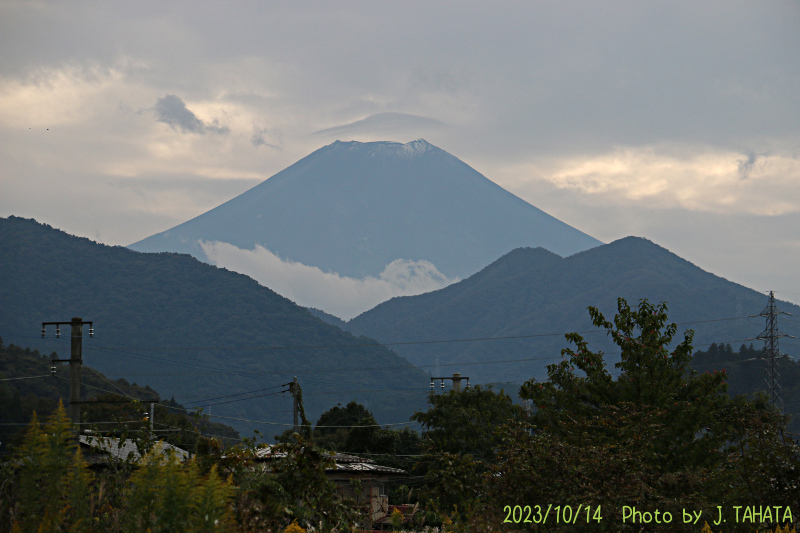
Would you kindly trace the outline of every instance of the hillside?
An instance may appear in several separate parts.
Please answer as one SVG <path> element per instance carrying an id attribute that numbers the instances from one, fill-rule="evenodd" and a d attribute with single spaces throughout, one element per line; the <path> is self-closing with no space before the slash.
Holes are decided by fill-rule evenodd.
<path id="1" fill-rule="evenodd" d="M 766 304 L 767 296 L 709 273 L 652 242 L 639 238 L 629 237 L 564 258 L 542 249 L 521 248 L 510 252 L 468 279 L 431 293 L 392 299 L 349 321 L 347 329 L 388 343 L 414 341 L 529 336 L 534 337 L 470 342 L 398 345 L 392 348 L 414 363 L 437 373 L 459 371 L 475 382 L 524 380 L 531 376 L 546 377 L 545 366 L 559 359 L 560 350 L 567 346 L 562 333 L 594 331 L 586 307 L 596 306 L 609 317 L 614 316 L 618 296 L 634 303 L 644 297 L 654 302 L 667 301 L 670 320 L 680 324 L 680 330 L 694 329 L 696 348 L 713 342 L 738 343 L 758 335 L 764 328 L 764 318 L 721 320 L 760 313 Z M 780 301 L 781 308 L 796 315 L 779 319 L 782 332 L 799 335 L 800 307 Z M 604 349 L 613 357 L 615 348 L 603 335 L 586 333 L 590 345 Z M 784 344 L 784 352 L 800 356 L 796 345 Z M 529 360 L 494 364 L 484 363 L 519 359 Z"/>
<path id="2" fill-rule="evenodd" d="M 758 350 L 753 343 L 740 345 L 738 351 L 734 352 L 730 344 L 720 345 L 714 343 L 706 349 L 696 352 L 691 366 L 699 373 L 725 370 L 727 377 L 728 392 L 731 396 L 742 395 L 752 396 L 757 392 L 763 392 L 765 388 L 765 361 L 761 359 L 764 353 L 763 344 Z M 800 362 L 793 359 L 780 359 L 778 362 L 781 390 L 785 413 L 792 415 L 788 429 L 795 434 L 800 436 L 800 375 Z"/>
<path id="3" fill-rule="evenodd" d="M 69 364 L 58 364 L 55 375 L 51 375 L 51 358 L 69 358 L 64 354 L 52 353 L 48 355 L 12 344 L 7 346 L 0 338 L 0 453 L 5 452 L 9 444 L 17 441 L 36 411 L 39 420 L 45 420 L 57 407 L 59 400 L 66 406 L 69 400 Z M 233 442 L 239 441 L 239 434 L 229 426 L 211 421 L 208 417 L 194 418 L 184 412 L 181 405 L 172 400 L 161 398 L 158 392 L 147 386 L 139 386 L 122 378 L 112 381 L 88 365 L 82 365 L 82 377 L 81 400 L 111 400 L 118 403 L 120 399 L 133 398 L 144 401 L 163 399 L 155 408 L 154 428 L 159 438 L 192 452 L 200 434 L 211 435 Z M 131 436 L 149 422 L 143 419 L 142 412 L 149 408 L 147 404 L 137 406 L 132 403 L 87 404 L 82 407 L 82 429 L 92 429 L 111 432 L 125 428 L 132 431 Z"/>
<path id="4" fill-rule="evenodd" d="M 507 191 L 449 153 L 420 139 L 406 144 L 391 142 L 335 142 L 318 150 L 234 199 L 175 227 L 130 245 L 131 249 L 149 252 L 167 251 L 189 253 L 202 260 L 208 260 L 198 241 L 228 243 L 250 251 L 258 244 L 281 258 L 353 278 L 378 277 L 388 265 L 397 259 L 431 262 L 446 278 L 465 278 L 518 246 L 540 246 L 564 256 L 600 245 L 599 241 L 549 215 Z"/>
<path id="5" fill-rule="evenodd" d="M 44 351 L 69 351 L 69 338 L 55 339 L 51 330 L 45 340 L 38 337 L 42 321 L 69 320 L 76 315 L 94 322 L 95 339 L 84 339 L 84 361 L 108 375 L 142 382 L 187 405 L 205 398 L 229 397 L 205 411 L 242 420 L 225 420 L 247 435 L 256 427 L 269 436 L 281 431 L 291 423 L 292 399 L 281 393 L 284 384 L 298 376 L 310 420 L 331 406 L 356 399 L 370 408 L 380 423 L 405 422 L 415 409 L 424 407 L 427 376 L 390 350 L 369 343 L 324 322 L 246 276 L 205 264 L 187 255 L 169 253 L 149 254 L 102 245 L 29 220 L 12 217 L 0 221 L 0 316 L 4 340 Z M 266 421 L 275 425 L 257 424 L 248 421 Z"/>

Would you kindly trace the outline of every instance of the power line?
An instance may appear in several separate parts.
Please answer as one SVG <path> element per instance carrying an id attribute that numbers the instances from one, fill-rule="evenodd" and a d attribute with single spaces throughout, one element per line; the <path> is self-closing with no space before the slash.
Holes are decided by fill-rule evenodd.
<path id="1" fill-rule="evenodd" d="M 0 382 L 16 380 L 35 379 L 35 378 L 48 377 L 50 376 L 50 374 L 46 374 L 44 375 L 32 376 L 24 377 L 8 378 L 0 379 Z"/>
<path id="2" fill-rule="evenodd" d="M 123 391 L 112 382 L 109 380 L 103 375 L 96 370 L 91 367 L 86 366 L 88 369 L 98 376 L 104 380 L 121 393 L 125 396 L 132 397 L 129 395 Z"/>
<path id="3" fill-rule="evenodd" d="M 213 418 L 219 418 L 252 423 L 290 427 L 294 427 L 294 424 L 280 423 L 247 419 L 208 414 L 204 413 L 204 415 Z M 381 424 L 357 426 L 314 426 L 321 428 L 354 428 L 358 427 L 362 428 L 373 427 L 381 427 L 414 424 L 417 422 L 399 422 L 397 423 Z M 176 409 L 190 413 L 189 409 L 183 409 L 175 407 L 169 407 L 172 409 Z"/>
<path id="4" fill-rule="evenodd" d="M 343 348 L 360 347 L 383 346 L 472 342 L 500 340 L 506 340 L 560 336 L 570 333 L 586 334 L 606 332 L 603 330 L 585 330 L 587 331 L 549 333 L 503 336 L 428 340 L 381 342 L 377 341 L 368 343 L 346 344 L 304 345 L 251 346 L 225 346 L 211 347 L 205 346 L 193 347 L 189 346 L 181 347 L 168 347 L 157 350 L 146 348 L 137 347 L 115 341 L 106 341 L 139 350 L 152 352 L 167 355 L 167 351 L 241 351 L 299 349 Z M 675 325 L 685 325 L 737 320 L 759 317 L 759 315 L 740 316 L 679 322 Z"/>
<path id="5" fill-rule="evenodd" d="M 254 393 L 277 388 L 283 387 L 289 384 L 282 384 L 265 388 L 248 391 L 240 393 L 217 397 L 208 398 L 197 400 L 192 404 L 221 399 Z"/>
<path id="6" fill-rule="evenodd" d="M 279 392 L 260 395 L 246 398 L 243 398 L 220 402 L 199 406 L 190 407 L 190 409 L 203 409 L 207 407 L 232 403 L 254 399 L 259 398 L 271 396 L 278 396 L 288 391 L 281 391 Z"/>

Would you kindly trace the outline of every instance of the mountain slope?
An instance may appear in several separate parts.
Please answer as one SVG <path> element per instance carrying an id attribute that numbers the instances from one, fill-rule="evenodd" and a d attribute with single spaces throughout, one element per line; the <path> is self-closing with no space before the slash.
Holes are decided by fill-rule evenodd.
<path id="1" fill-rule="evenodd" d="M 515 249 L 470 278 L 440 290 L 417 296 L 394 298 L 349 321 L 346 327 L 355 333 L 373 337 L 383 342 L 525 336 L 547 334 L 555 335 L 500 340 L 427 344 L 397 345 L 394 349 L 416 365 L 436 365 L 434 372 L 460 372 L 471 377 L 472 382 L 524 380 L 532 376 L 545 377 L 545 366 L 558 360 L 561 348 L 567 346 L 562 333 L 594 330 L 586 308 L 595 305 L 609 318 L 615 314 L 617 297 L 624 297 L 632 305 L 642 297 L 654 302 L 667 301 L 671 321 L 693 323 L 680 326 L 679 330 L 694 328 L 696 346 L 716 342 L 738 342 L 757 336 L 764 328 L 763 318 L 694 322 L 759 314 L 766 304 L 766 295 L 728 281 L 703 270 L 645 239 L 630 237 L 564 258 L 541 249 Z M 590 345 L 615 353 L 614 347 L 603 334 L 587 333 Z M 800 334 L 797 319 L 780 319 L 781 331 L 795 335 Z M 781 309 L 800 315 L 800 307 L 783 302 Z M 536 359 L 498 364 L 482 364 L 488 361 L 510 360 Z M 797 347 L 786 343 L 784 352 L 797 353 Z"/>
<path id="2" fill-rule="evenodd" d="M 70 373 L 69 364 L 57 365 L 55 375 L 51 375 L 51 358 L 68 358 L 68 353 L 46 355 L 12 344 L 6 347 L 0 338 L 0 454 L 5 453 L 10 442 L 16 440 L 25 430 L 35 411 L 39 420 L 45 420 L 56 410 L 59 401 L 68 406 L 70 394 L 69 377 Z M 137 430 L 148 423 L 141 418 L 142 409 L 147 409 L 147 399 L 159 399 L 159 393 L 149 387 L 141 387 L 122 378 L 112 381 L 85 364 L 81 373 L 81 400 L 110 400 L 118 402 L 124 396 L 141 400 L 144 405 L 136 407 L 131 403 L 111 403 L 85 404 L 82 408 L 82 421 L 87 425 L 96 422 L 99 429 L 112 432 L 127 427 Z M 229 439 L 233 442 L 240 440 L 237 432 L 227 425 L 214 422 L 205 417 L 196 419 L 182 411 L 182 406 L 163 397 L 162 403 L 156 405 L 154 424 L 160 438 L 192 452 L 201 431 L 206 434 Z M 109 424 L 111 420 L 120 424 Z"/>
<path id="3" fill-rule="evenodd" d="M 130 245 L 131 249 L 150 252 L 165 251 L 189 253 L 202 260 L 208 260 L 198 241 L 220 241 L 248 250 L 260 245 L 283 258 L 355 278 L 379 275 L 389 263 L 398 259 L 431 261 L 445 277 L 467 277 L 505 253 L 519 246 L 540 246 L 564 256 L 599 245 L 599 241 L 571 227 L 509 193 L 455 157 L 425 141 L 419 140 L 404 144 L 389 142 L 336 142 L 318 150 L 241 195 L 185 223 Z"/>
<path id="4" fill-rule="evenodd" d="M 187 405 L 207 405 L 200 399 L 226 397 L 210 408 L 213 414 L 285 424 L 291 422 L 291 399 L 280 393 L 286 383 L 298 375 L 310 419 L 339 402 L 357 399 L 368 405 L 380 422 L 406 421 L 415 408 L 424 406 L 427 376 L 385 347 L 363 346 L 372 341 L 358 338 L 320 320 L 298 306 L 243 275 L 202 263 L 189 256 L 169 253 L 145 254 L 118 247 L 111 247 L 69 235 L 34 221 L 12 217 L 0 220 L 0 317 L 4 341 L 48 351 L 70 349 L 66 332 L 57 342 L 50 331 L 46 339 L 38 339 L 41 321 L 69 320 L 76 315 L 94 322 L 95 339 L 83 339 L 85 361 L 106 374 L 146 383 Z M 246 432 L 257 426 L 240 420 L 227 422 Z M 258 426 L 269 435 L 282 431 L 286 426 Z M 247 391 L 267 388 L 254 395 L 242 395 Z M 237 401 L 252 396 L 259 399 Z"/>

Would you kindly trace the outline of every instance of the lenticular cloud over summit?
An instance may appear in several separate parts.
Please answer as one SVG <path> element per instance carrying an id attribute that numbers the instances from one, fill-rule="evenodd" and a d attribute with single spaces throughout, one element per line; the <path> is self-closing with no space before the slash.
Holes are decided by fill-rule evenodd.
<path id="1" fill-rule="evenodd" d="M 319 268 L 280 258 L 262 246 L 257 246 L 252 250 L 242 249 L 228 243 L 216 242 L 201 242 L 200 245 L 211 263 L 249 276 L 265 286 L 303 306 L 322 309 L 343 319 L 347 320 L 395 296 L 411 296 L 439 289 L 460 280 L 447 278 L 429 261 L 415 261 L 398 259 L 389 263 L 377 277 L 368 276 L 362 279 L 357 279 L 330 272 L 324 272 Z"/>

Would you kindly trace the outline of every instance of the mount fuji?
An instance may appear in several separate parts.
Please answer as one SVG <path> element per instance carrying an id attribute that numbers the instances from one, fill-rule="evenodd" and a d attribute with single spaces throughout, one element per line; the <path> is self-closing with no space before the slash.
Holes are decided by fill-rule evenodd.
<path id="1" fill-rule="evenodd" d="M 447 152 L 421 139 L 407 143 L 387 142 L 335 142 L 321 148 L 253 188 L 223 204 L 184 223 L 128 246 L 141 252 L 179 252 L 247 274 L 303 305 L 325 306 L 302 297 L 303 291 L 319 291 L 329 282 L 344 283 L 341 294 L 370 290 L 374 301 L 361 304 L 371 306 L 394 296 L 429 291 L 473 274 L 501 256 L 518 247 L 541 247 L 564 257 L 603 244 L 592 237 L 568 225 L 510 193 Z M 272 277 L 258 271 L 273 270 Z"/>

